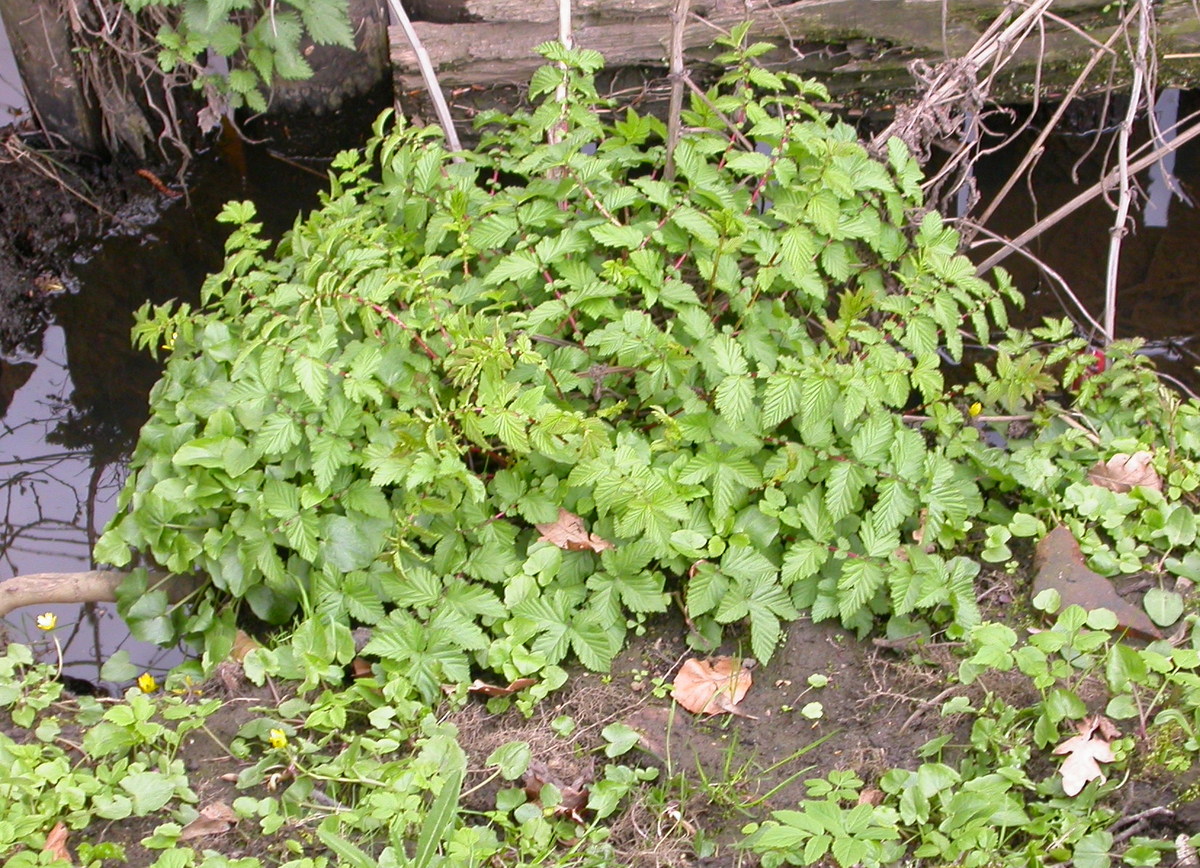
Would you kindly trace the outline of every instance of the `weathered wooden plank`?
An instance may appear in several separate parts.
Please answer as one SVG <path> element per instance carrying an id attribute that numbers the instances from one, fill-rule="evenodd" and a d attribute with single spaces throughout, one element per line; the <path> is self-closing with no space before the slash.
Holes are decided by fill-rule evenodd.
<path id="1" fill-rule="evenodd" d="M 437 23 L 502 22 L 557 22 L 558 0 L 410 0 L 405 5 L 414 20 Z M 648 16 L 668 14 L 674 4 L 674 0 L 574 0 L 572 7 L 573 16 L 577 21 L 593 17 L 634 19 Z M 716 3 L 701 2 L 696 4 L 699 14 L 707 14 Z"/>
<path id="2" fill-rule="evenodd" d="M 791 46 L 806 41 L 828 41 L 877 36 L 883 46 L 897 46 L 905 53 L 940 54 L 944 45 L 952 51 L 966 51 L 979 35 L 975 27 L 951 22 L 943 32 L 941 3 L 924 0 L 814 0 L 775 7 L 760 0 L 718 0 L 707 5 L 706 14 L 691 20 L 685 28 L 684 47 L 689 60 L 703 61 L 713 56 L 712 40 L 746 18 L 749 7 L 754 38 L 771 38 Z M 557 22 L 515 20 L 455 24 L 417 23 L 415 27 L 445 86 L 516 84 L 525 82 L 541 62 L 533 50 L 536 45 L 557 38 Z M 610 66 L 664 66 L 671 25 L 670 16 L 664 12 L 642 15 L 635 20 L 576 18 L 575 44 L 603 52 Z M 393 28 L 392 59 L 400 88 L 419 86 L 415 56 L 399 28 Z M 497 0 L 464 0 L 468 2 L 501 2 Z M 606 5 L 623 0 L 602 0 Z"/>
<path id="3" fill-rule="evenodd" d="M 894 87 L 900 79 L 912 81 L 903 68 L 914 57 L 934 62 L 946 56 L 963 56 L 1005 4 L 993 0 L 951 0 L 945 10 L 940 0 L 736 0 L 697 0 L 683 38 L 688 65 L 702 64 L 713 57 L 712 39 L 750 16 L 753 38 L 774 41 L 780 49 L 765 58 L 766 65 L 822 77 L 834 87 Z M 416 0 L 415 5 L 441 9 L 440 21 L 452 15 L 473 19 L 462 23 L 416 22 L 416 27 L 445 87 L 523 85 L 541 62 L 533 48 L 557 37 L 556 0 Z M 665 69 L 672 0 L 575 0 L 575 42 L 604 53 L 609 68 L 636 67 Z M 1010 68 L 1085 58 L 1094 44 L 1067 28 L 1048 20 L 1044 40 L 1029 40 Z M 1161 31 L 1168 33 L 1172 52 L 1193 51 L 1199 42 L 1196 13 L 1188 0 L 1168 0 L 1157 8 Z M 1054 14 L 1079 23 L 1093 39 L 1102 42 L 1111 33 L 1117 14 L 1105 0 L 1055 0 Z M 411 48 L 397 27 L 392 30 L 392 59 L 398 89 L 405 91 L 422 87 Z M 838 45 L 852 49 L 839 55 Z"/>

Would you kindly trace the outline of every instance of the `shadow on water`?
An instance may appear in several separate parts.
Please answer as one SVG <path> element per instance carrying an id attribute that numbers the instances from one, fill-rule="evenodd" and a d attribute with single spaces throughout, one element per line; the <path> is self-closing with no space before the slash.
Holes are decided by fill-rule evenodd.
<path id="1" fill-rule="evenodd" d="M 8 576 L 39 572 L 69 572 L 88 569 L 91 543 L 112 513 L 124 474 L 123 463 L 147 414 L 146 397 L 160 370 L 154 360 L 130 347 L 131 313 L 146 301 L 195 300 L 204 275 L 220 267 L 227 229 L 213 221 L 223 203 L 234 198 L 255 200 L 268 233 L 276 238 L 292 224 L 297 213 L 314 205 L 323 180 L 249 147 L 241 159 L 214 152 L 203 159 L 192 177 L 188 203 L 173 201 L 161 212 L 144 202 L 123 215 L 126 224 L 79 257 L 68 281 L 74 290 L 59 297 L 38 357 L 13 357 L 0 361 L 0 504 L 6 521 L 0 536 L 0 569 Z M 1200 322 L 1200 265 L 1195 239 L 1200 238 L 1200 212 L 1177 197 L 1157 197 L 1159 225 L 1140 224 L 1124 244 L 1117 333 L 1146 335 L 1159 364 L 1194 387 Z M 1080 135 L 1055 137 L 1032 180 L 992 219 L 989 229 L 1011 237 L 1079 192 L 1097 176 L 1105 145 L 1085 130 Z M 1097 320 L 1102 316 L 1104 272 L 1112 210 L 1099 199 L 1038 239 L 1033 250 L 1065 278 Z M 120 648 L 128 650 L 137 668 L 159 673 L 180 660 L 183 653 L 134 643 L 110 606 L 57 607 L 69 673 L 96 682 L 101 664 Z M 1066 309 L 1036 268 L 1014 256 L 1005 262 L 1031 301 L 1025 323 L 1063 314 Z M 985 203 L 1022 154 L 1015 148 L 982 164 L 976 174 Z M 1200 151 L 1187 147 L 1175 159 L 1174 173 L 1182 192 L 1200 191 Z M 28 608 L 8 618 L 12 640 L 40 640 Z M 1183 94 L 1180 116 L 1200 105 L 1200 94 Z"/>
<path id="2" fill-rule="evenodd" d="M 222 267 L 224 239 L 231 229 L 214 221 L 226 200 L 254 200 L 268 235 L 279 238 L 300 211 L 313 207 L 324 180 L 255 148 L 202 156 L 189 181 L 188 197 L 159 206 L 142 198 L 120 214 L 122 224 L 91 249 L 79 253 L 66 283 L 74 290 L 58 296 L 37 357 L 9 358 L 0 363 L 0 500 L 5 520 L 0 536 L 0 567 L 4 577 L 41 572 L 73 572 L 89 569 L 91 545 L 115 509 L 115 500 L 125 475 L 124 463 L 147 416 L 147 396 L 161 369 L 146 353 L 131 348 L 132 313 L 145 302 L 160 303 L 173 299 L 195 303 L 205 275 Z M 111 605 L 54 607 L 68 675 L 95 683 L 100 668 L 117 650 L 126 649 L 139 670 L 162 672 L 182 659 L 182 650 L 143 645 L 130 638 Z M 11 640 L 45 644 L 33 624 L 37 609 L 12 612 L 7 621 Z"/>

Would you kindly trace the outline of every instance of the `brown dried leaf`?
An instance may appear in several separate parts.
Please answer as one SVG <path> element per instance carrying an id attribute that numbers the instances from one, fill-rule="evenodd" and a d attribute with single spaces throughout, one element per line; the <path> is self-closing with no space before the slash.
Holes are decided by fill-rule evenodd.
<path id="1" fill-rule="evenodd" d="M 589 786 L 592 782 L 591 775 L 580 775 L 570 784 L 565 783 L 542 762 L 536 760 L 531 763 L 524 776 L 523 785 L 527 798 L 532 802 L 541 804 L 542 789 L 549 784 L 559 791 L 559 800 L 552 811 L 555 816 L 564 816 L 576 823 L 587 824 L 585 813 L 589 799 Z"/>
<path id="2" fill-rule="evenodd" d="M 564 550 L 573 551 L 589 550 L 597 553 L 615 548 L 614 544 L 588 531 L 580 517 L 560 507 L 556 522 L 534 525 L 540 533 L 539 541 L 547 541 Z"/>
<path id="3" fill-rule="evenodd" d="M 1060 525 L 1048 533 L 1038 544 L 1035 551 L 1034 564 L 1036 572 L 1032 584 L 1031 596 L 1035 597 L 1044 590 L 1052 589 L 1058 592 L 1063 606 L 1078 605 L 1088 611 L 1105 608 L 1114 613 L 1122 630 L 1131 635 L 1151 641 L 1162 637 L 1159 631 L 1140 606 L 1135 606 L 1123 599 L 1116 591 L 1111 581 L 1088 568 L 1078 544 L 1070 530 Z"/>
<path id="4" fill-rule="evenodd" d="M 752 674 L 740 662 L 728 657 L 720 657 L 709 662 L 692 658 L 684 662 L 673 682 L 672 697 L 683 707 L 692 713 L 713 715 L 721 713 L 731 713 L 750 718 L 736 707 L 742 700 L 752 685 Z"/>
<path id="5" fill-rule="evenodd" d="M 1147 451 L 1140 451 L 1132 454 L 1117 453 L 1106 462 L 1099 462 L 1088 471 L 1088 480 L 1094 484 L 1119 493 L 1129 492 L 1135 485 L 1162 492 L 1162 483 L 1153 465 L 1153 454 Z"/>
<path id="6" fill-rule="evenodd" d="M 237 822 L 237 816 L 229 806 L 222 802 L 214 802 L 201 809 L 198 816 L 184 827 L 179 836 L 180 841 L 190 840 L 211 835 L 222 834 L 233 828 Z"/>
<path id="7" fill-rule="evenodd" d="M 238 630 L 236 634 L 229 658 L 235 661 L 241 663 L 249 652 L 254 649 L 260 647 L 259 643 L 243 631 Z"/>
<path id="8" fill-rule="evenodd" d="M 1102 716 L 1097 715 L 1083 721 L 1076 727 L 1079 734 L 1068 739 L 1054 749 L 1052 753 L 1067 756 L 1060 770 L 1063 780 L 1063 790 L 1069 796 L 1076 796 L 1089 781 L 1097 779 L 1103 782 L 1105 777 L 1098 763 L 1115 761 L 1115 756 L 1107 739 L 1119 734 L 1112 723 Z"/>
<path id="9" fill-rule="evenodd" d="M 537 683 L 537 679 L 529 678 L 522 678 L 514 681 L 507 686 L 492 685 L 477 679 L 467 688 L 468 693 L 484 695 L 490 697 L 510 695 Z"/>
<path id="10" fill-rule="evenodd" d="M 71 855 L 67 847 L 68 829 L 62 821 L 56 823 L 47 836 L 42 852 L 49 852 L 57 859 L 73 864 Z"/>

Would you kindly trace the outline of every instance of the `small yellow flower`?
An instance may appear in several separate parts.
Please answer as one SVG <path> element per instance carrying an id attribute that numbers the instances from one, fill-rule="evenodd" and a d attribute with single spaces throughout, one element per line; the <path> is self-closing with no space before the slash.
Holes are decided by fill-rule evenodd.
<path id="1" fill-rule="evenodd" d="M 36 625 L 38 629 L 49 632 L 55 629 L 57 625 L 57 616 L 52 612 L 47 612 L 38 615 L 36 619 Z"/>
<path id="2" fill-rule="evenodd" d="M 143 693 L 148 694 L 152 693 L 158 690 L 159 685 L 152 674 L 145 672 L 137 678 L 137 684 Z"/>
<path id="3" fill-rule="evenodd" d="M 280 749 L 284 748 L 288 743 L 288 738 L 286 733 L 282 729 L 274 728 L 269 731 L 269 736 L 268 741 L 273 748 Z"/>
<path id="4" fill-rule="evenodd" d="M 980 415 L 982 411 L 982 406 L 980 402 L 973 402 L 968 409 L 969 415 L 972 417 L 976 417 Z"/>

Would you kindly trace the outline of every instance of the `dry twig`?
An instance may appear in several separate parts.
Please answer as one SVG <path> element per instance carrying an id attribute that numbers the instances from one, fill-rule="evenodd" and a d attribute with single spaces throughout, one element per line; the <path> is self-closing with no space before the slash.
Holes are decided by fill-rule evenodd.
<path id="1" fill-rule="evenodd" d="M 674 152 L 680 138 L 682 104 L 684 85 L 684 78 L 687 74 L 684 67 L 683 44 L 684 27 L 687 19 L 690 4 L 690 0 L 676 0 L 672 16 L 672 27 L 669 57 L 671 86 L 670 102 L 668 114 L 668 133 L 666 147 L 666 161 L 664 169 L 664 180 L 671 182 L 675 176 L 675 167 Z"/>
<path id="2" fill-rule="evenodd" d="M 447 144 L 451 151 L 458 152 L 462 149 L 446 100 L 437 79 L 432 62 L 407 14 L 399 0 L 389 0 L 389 6 L 405 33 L 415 55 L 440 124 L 446 136 Z M 462 162 L 461 156 L 456 156 L 454 160 Z"/>

